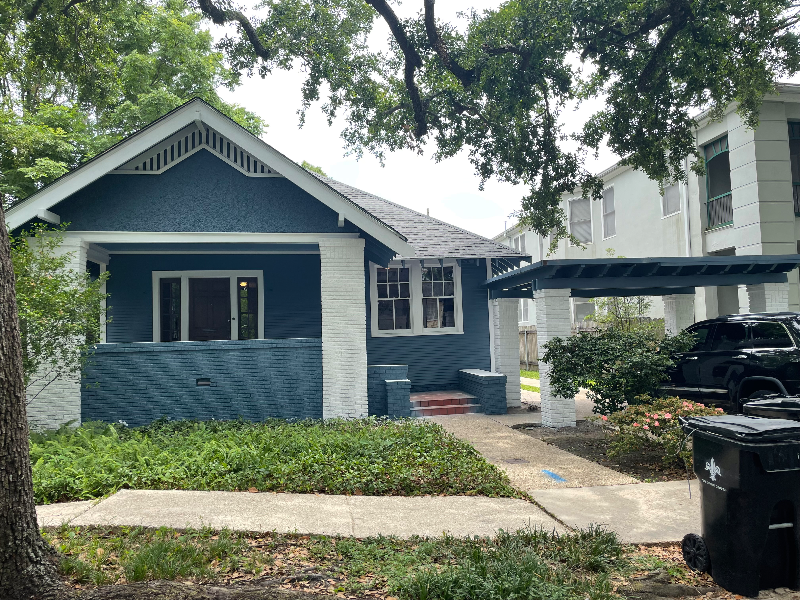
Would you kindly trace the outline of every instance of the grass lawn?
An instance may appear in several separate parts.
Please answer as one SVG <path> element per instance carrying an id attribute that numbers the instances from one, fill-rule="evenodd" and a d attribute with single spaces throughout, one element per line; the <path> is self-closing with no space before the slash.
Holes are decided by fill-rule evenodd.
<path id="1" fill-rule="evenodd" d="M 121 425 L 87 423 L 78 428 L 31 434 L 30 445 L 36 503 L 40 504 L 97 498 L 122 489 L 248 490 L 311 493 L 382 495 L 472 495 L 520 497 L 503 471 L 485 461 L 473 447 L 445 432 L 441 426 L 427 421 L 371 419 L 356 420 L 309 421 L 289 422 L 278 420 L 257 423 L 242 421 L 158 421 L 144 428 L 128 428 Z"/>
<path id="2" fill-rule="evenodd" d="M 45 530 L 45 536 L 63 556 L 61 570 L 71 583 L 87 586 L 140 581 L 177 580 L 197 582 L 242 583 L 268 580 L 279 585 L 300 590 L 384 598 L 389 595 L 402 600 L 423 599 L 503 598 L 601 600 L 616 598 L 615 589 L 632 573 L 662 566 L 655 557 L 643 559 L 632 554 L 633 549 L 620 544 L 614 534 L 597 529 L 561 535 L 539 530 L 524 530 L 513 533 L 501 533 L 493 538 L 456 538 L 450 537 L 401 539 L 384 537 L 363 539 L 320 536 L 269 534 L 263 535 L 207 530 L 183 531 L 135 528 L 78 528 L 66 526 Z"/>
<path id="3" fill-rule="evenodd" d="M 535 371 L 521 370 L 520 373 L 521 377 L 536 379 L 540 379 L 540 375 L 539 371 Z"/>
<path id="4" fill-rule="evenodd" d="M 523 384 L 521 384 L 521 389 L 523 390 L 540 393 L 540 389 L 539 387 Z"/>

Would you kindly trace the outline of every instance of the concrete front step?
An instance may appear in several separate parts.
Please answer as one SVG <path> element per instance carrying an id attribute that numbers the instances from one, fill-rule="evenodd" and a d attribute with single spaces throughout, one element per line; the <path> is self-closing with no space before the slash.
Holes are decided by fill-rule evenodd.
<path id="1" fill-rule="evenodd" d="M 417 392 L 410 395 L 412 416 L 431 416 L 480 412 L 481 407 L 475 396 L 458 390 L 445 390 L 447 391 L 424 392 Z"/>

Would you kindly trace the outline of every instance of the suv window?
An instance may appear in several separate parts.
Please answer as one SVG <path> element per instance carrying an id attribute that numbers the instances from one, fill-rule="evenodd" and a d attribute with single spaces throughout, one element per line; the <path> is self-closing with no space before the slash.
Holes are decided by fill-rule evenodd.
<path id="1" fill-rule="evenodd" d="M 695 336 L 695 345 L 688 351 L 693 352 L 705 350 L 707 344 L 710 340 L 710 334 L 713 328 L 713 324 L 708 324 L 704 325 L 701 325 L 688 328 L 687 331 Z"/>
<path id="2" fill-rule="evenodd" d="M 711 349 L 711 351 L 718 351 L 735 350 L 747 347 L 746 341 L 747 333 L 745 326 L 741 323 L 718 323 L 716 329 Z"/>
<path id="3" fill-rule="evenodd" d="M 758 322 L 750 325 L 753 348 L 792 348 L 794 345 L 788 333 L 781 323 L 777 322 Z"/>

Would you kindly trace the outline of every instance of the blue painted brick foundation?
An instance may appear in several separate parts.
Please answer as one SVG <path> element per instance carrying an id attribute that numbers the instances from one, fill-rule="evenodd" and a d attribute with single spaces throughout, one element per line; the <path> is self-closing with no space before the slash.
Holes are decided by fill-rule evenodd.
<path id="1" fill-rule="evenodd" d="M 505 414 L 507 410 L 506 385 L 506 375 L 475 369 L 459 370 L 459 386 L 462 391 L 476 396 L 485 414 Z"/>
<path id="2" fill-rule="evenodd" d="M 368 405 L 368 415 L 373 416 L 410 416 L 410 383 L 408 379 L 408 365 L 371 365 L 367 367 Z M 402 382 L 408 382 L 407 388 Z"/>
<path id="3" fill-rule="evenodd" d="M 81 395 L 81 421 L 124 421 L 131 426 L 143 425 L 164 416 L 174 419 L 220 420 L 241 418 L 258 421 L 268 418 L 322 418 L 322 352 L 320 339 L 283 339 L 277 340 L 153 343 L 101 344 L 88 359 Z M 208 380 L 211 385 L 198 385 L 198 380 Z"/>

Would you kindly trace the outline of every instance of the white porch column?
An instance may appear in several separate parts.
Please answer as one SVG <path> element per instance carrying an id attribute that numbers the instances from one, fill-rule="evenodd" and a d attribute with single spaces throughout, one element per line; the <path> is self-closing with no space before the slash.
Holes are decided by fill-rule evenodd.
<path id="1" fill-rule="evenodd" d="M 503 298 L 492 301 L 493 337 L 495 364 L 495 371 L 507 376 L 506 391 L 507 407 L 521 407 L 520 372 L 518 310 L 519 300 Z"/>
<path id="2" fill-rule="evenodd" d="M 542 426 L 547 427 L 570 427 L 576 424 L 575 398 L 564 398 L 555 396 L 550 389 L 549 365 L 541 361 L 544 344 L 555 337 L 567 337 L 571 335 L 570 289 L 546 289 L 535 292 L 537 339 L 540 360 L 539 364 L 541 405 L 542 409 Z"/>
<path id="3" fill-rule="evenodd" d="M 751 313 L 775 313 L 788 311 L 789 307 L 789 287 L 787 282 L 782 283 L 768 283 L 746 286 L 749 299 L 749 308 Z"/>
<path id="4" fill-rule="evenodd" d="M 694 323 L 694 294 L 674 294 L 662 296 L 664 307 L 665 329 L 666 333 L 673 336 Z"/>
<path id="5" fill-rule="evenodd" d="M 367 388 L 367 371 L 364 238 L 322 238 L 319 242 L 321 265 L 323 400 L 323 417 L 361 417 L 368 415 Z"/>
<path id="6" fill-rule="evenodd" d="M 32 382 L 26 391 L 27 401 L 27 415 L 29 424 L 32 428 L 53 429 L 71 421 L 76 426 L 81 425 L 81 382 L 79 376 L 52 380 L 46 371 L 34 375 Z M 82 272 L 86 270 L 88 244 L 77 238 L 65 237 L 57 252 L 61 255 L 71 253 L 66 268 Z"/>

